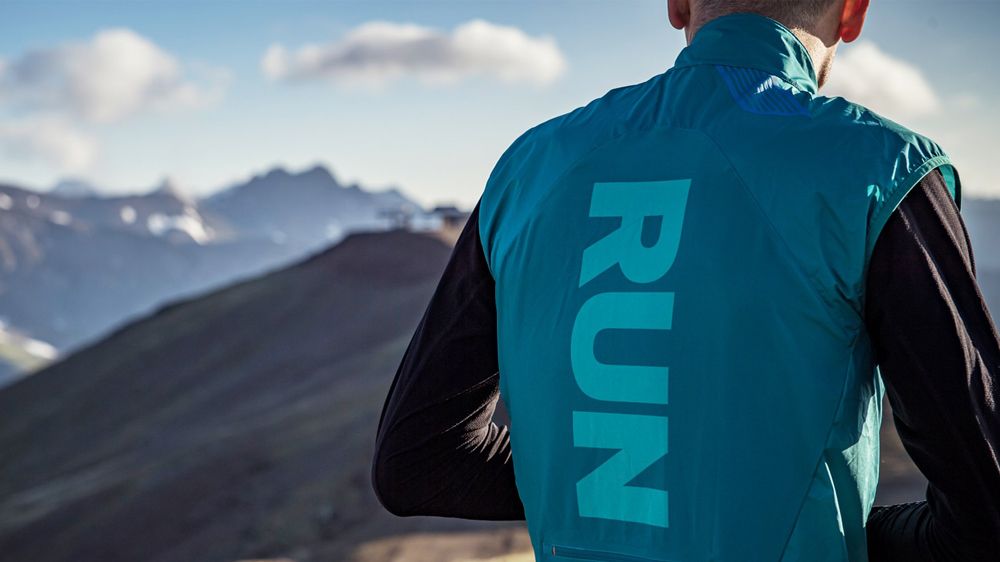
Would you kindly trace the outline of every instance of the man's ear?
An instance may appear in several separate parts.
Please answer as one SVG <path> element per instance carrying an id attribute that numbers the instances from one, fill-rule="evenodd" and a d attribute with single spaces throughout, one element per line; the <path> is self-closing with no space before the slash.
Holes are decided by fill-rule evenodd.
<path id="1" fill-rule="evenodd" d="M 690 4 L 689 0 L 667 0 L 668 14 L 670 23 L 675 29 L 682 30 L 686 28 L 690 22 Z"/>
<path id="2" fill-rule="evenodd" d="M 839 37 L 843 42 L 848 43 L 854 41 L 861 33 L 869 6 L 871 0 L 846 0 L 841 14 L 839 32 Z"/>

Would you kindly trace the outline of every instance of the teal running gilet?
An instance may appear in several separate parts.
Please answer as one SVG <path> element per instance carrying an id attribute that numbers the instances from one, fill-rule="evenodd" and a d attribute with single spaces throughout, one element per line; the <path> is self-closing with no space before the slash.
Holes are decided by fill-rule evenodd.
<path id="1" fill-rule="evenodd" d="M 506 151 L 494 169 L 480 203 L 480 235 L 496 287 L 501 394 L 509 409 L 516 479 L 537 561 L 867 561 L 864 525 L 877 487 L 882 387 L 863 319 L 866 268 L 880 229 L 909 190 L 928 172 L 940 167 L 956 201 L 960 185 L 949 159 L 935 143 L 844 99 L 821 97 L 808 51 L 789 30 L 773 19 L 738 13 L 706 23 L 668 71 L 638 85 L 617 89 L 581 108 L 528 130 Z"/>

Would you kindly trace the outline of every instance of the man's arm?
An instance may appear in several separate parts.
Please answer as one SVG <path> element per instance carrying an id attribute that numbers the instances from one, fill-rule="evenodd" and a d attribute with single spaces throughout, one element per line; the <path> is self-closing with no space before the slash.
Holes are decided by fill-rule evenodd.
<path id="1" fill-rule="evenodd" d="M 872 338 L 900 438 L 911 458 L 928 480 L 927 501 L 874 509 L 868 520 L 868 538 L 870 561 L 960 561 L 997 560 L 1000 544 L 1000 350 L 997 333 L 977 283 L 971 245 L 962 220 L 939 171 L 932 172 L 913 189 L 887 223 L 876 244 L 867 280 L 866 323 Z"/>
<path id="2" fill-rule="evenodd" d="M 372 470 L 372 482 L 378 498 L 389 511 L 399 516 L 426 515 L 491 520 L 520 520 L 525 517 L 515 484 L 508 429 L 491 421 L 499 398 L 494 282 L 484 258 L 479 236 L 477 204 L 461 233 L 438 286 L 400 364 L 382 412 Z"/>

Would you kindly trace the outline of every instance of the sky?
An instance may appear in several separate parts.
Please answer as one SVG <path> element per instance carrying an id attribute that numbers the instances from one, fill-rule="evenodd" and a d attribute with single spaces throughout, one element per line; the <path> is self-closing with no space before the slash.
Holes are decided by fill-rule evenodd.
<path id="1" fill-rule="evenodd" d="M 616 87 L 641 82 L 668 69 L 685 44 L 683 34 L 668 26 L 665 0 L 471 0 L 255 1 L 251 0 L 91 1 L 0 0 L 0 181 L 45 190 L 64 177 L 85 180 L 106 193 L 145 192 L 169 177 L 191 195 L 205 195 L 280 165 L 294 171 L 324 163 L 340 180 L 378 189 L 396 186 L 422 204 L 474 205 L 498 156 L 523 130 L 582 105 Z M 845 96 L 936 140 L 955 159 L 968 195 L 1000 197 L 1000 167 L 994 166 L 995 132 L 1000 130 L 1000 32 L 1000 0 L 874 0 L 862 39 L 840 49 L 829 86 L 820 93 Z"/>

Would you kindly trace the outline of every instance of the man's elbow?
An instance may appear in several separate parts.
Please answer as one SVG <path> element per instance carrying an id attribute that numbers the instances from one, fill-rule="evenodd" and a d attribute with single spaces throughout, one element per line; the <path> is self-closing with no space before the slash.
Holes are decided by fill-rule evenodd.
<path id="1" fill-rule="evenodd" d="M 406 480 L 406 475 L 401 474 L 398 468 L 400 464 L 385 461 L 385 456 L 381 450 L 376 450 L 372 464 L 371 475 L 372 488 L 379 503 L 390 513 L 399 517 L 406 517 L 420 515 L 415 509 L 412 499 L 405 492 L 406 488 L 401 484 Z"/>

